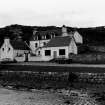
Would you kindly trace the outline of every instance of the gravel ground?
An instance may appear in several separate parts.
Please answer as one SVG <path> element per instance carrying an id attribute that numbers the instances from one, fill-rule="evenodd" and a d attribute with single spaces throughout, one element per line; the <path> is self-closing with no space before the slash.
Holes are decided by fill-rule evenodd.
<path id="1" fill-rule="evenodd" d="M 57 93 L 53 93 L 46 91 L 38 90 L 34 90 L 34 92 L 23 91 L 9 90 L 4 88 L 0 88 L 0 105 L 59 105 L 63 104 L 63 100 L 64 101 Z"/>

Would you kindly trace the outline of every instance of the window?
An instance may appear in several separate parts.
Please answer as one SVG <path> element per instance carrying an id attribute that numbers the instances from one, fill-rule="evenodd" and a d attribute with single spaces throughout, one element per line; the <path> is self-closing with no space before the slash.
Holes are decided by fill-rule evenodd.
<path id="1" fill-rule="evenodd" d="M 40 51 L 38 51 L 38 55 L 40 55 Z"/>
<path id="2" fill-rule="evenodd" d="M 51 50 L 45 50 L 45 56 L 50 56 L 51 54 Z"/>
<path id="3" fill-rule="evenodd" d="M 10 48 L 8 48 L 8 53 L 10 50 Z"/>
<path id="4" fill-rule="evenodd" d="M 35 47 L 38 47 L 38 43 L 35 43 Z"/>
<path id="5" fill-rule="evenodd" d="M 4 51 L 4 48 L 1 49 Z"/>
<path id="6" fill-rule="evenodd" d="M 43 42 L 43 45 L 46 45 L 46 42 Z"/>
<path id="7" fill-rule="evenodd" d="M 65 55 L 65 49 L 59 49 L 59 55 Z"/>

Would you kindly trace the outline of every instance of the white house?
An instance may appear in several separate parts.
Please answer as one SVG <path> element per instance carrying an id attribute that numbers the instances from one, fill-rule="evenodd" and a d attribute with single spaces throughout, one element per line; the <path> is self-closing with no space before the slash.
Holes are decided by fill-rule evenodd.
<path id="1" fill-rule="evenodd" d="M 61 35 L 60 37 L 56 37 L 50 40 L 47 44 L 48 45 L 46 45 L 43 47 L 41 52 L 43 61 L 48 61 L 54 58 L 69 58 L 69 54 L 71 53 L 76 54 L 78 53 L 78 50 L 75 42 L 74 39 L 69 36 L 64 36 L 62 37 Z"/>
<path id="2" fill-rule="evenodd" d="M 42 58 L 44 61 L 48 61 L 55 58 L 69 58 L 69 54 L 78 54 L 78 44 L 82 44 L 83 43 L 83 39 L 81 35 L 76 31 L 68 33 L 67 30 L 66 26 L 63 25 L 62 28 L 62 34 L 60 36 L 53 38 L 43 47 L 42 48 L 41 52 L 42 56 Z"/>
<path id="3" fill-rule="evenodd" d="M 15 41 L 11 41 L 9 38 L 5 38 L 4 41 L 4 42 L 1 47 L 0 50 L 0 61 L 2 61 L 8 59 L 12 61 L 14 60 L 19 61 L 24 61 L 29 58 L 26 58 L 29 56 L 27 55 L 29 51 L 29 48 L 26 43 L 20 40 Z"/>
<path id="4" fill-rule="evenodd" d="M 39 32 L 35 31 L 33 32 L 33 36 L 30 42 L 30 47 L 32 51 L 33 54 L 34 52 L 35 56 L 31 56 L 31 54 L 29 57 L 30 61 L 40 61 L 38 60 L 45 61 L 49 61 L 51 59 L 56 58 L 60 58 L 64 57 L 65 58 L 69 58 L 69 54 L 71 53 L 74 54 L 78 54 L 78 46 L 76 45 L 81 44 L 83 43 L 83 39 L 81 35 L 76 31 L 68 33 L 67 27 L 64 25 L 63 25 L 61 30 L 61 34 L 59 36 L 55 36 L 55 35 L 51 33 L 50 36 L 49 40 L 46 36 L 47 35 L 48 35 L 47 31 L 43 31 Z"/>
<path id="5" fill-rule="evenodd" d="M 55 37 L 55 33 L 52 31 L 48 32 L 50 31 L 41 31 L 39 32 L 35 30 L 37 29 L 33 30 L 33 35 L 30 41 L 30 47 L 32 51 L 32 53 L 37 54 L 35 55 L 40 55 L 41 51 L 41 48 L 47 44 L 51 39 Z M 61 32 L 63 33 L 58 36 L 69 36 L 73 38 L 74 38 L 74 39 L 77 45 L 78 44 L 82 44 L 83 43 L 83 39 L 81 35 L 80 35 L 78 31 L 75 31 L 71 33 L 72 32 L 68 33 L 67 31 L 67 27 L 64 25 L 63 24 Z"/>

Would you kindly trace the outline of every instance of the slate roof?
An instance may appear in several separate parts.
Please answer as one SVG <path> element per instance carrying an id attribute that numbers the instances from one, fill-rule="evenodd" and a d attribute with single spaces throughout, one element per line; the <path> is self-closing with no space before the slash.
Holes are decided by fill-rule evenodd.
<path id="1" fill-rule="evenodd" d="M 70 43 L 72 39 L 70 36 L 64 36 L 66 37 L 58 36 L 60 37 L 56 37 L 50 40 L 44 47 L 57 47 L 68 46 Z"/>
<path id="2" fill-rule="evenodd" d="M 15 50 L 29 50 L 30 49 L 26 43 L 22 41 L 10 41 L 10 42 L 12 46 Z"/>
<path id="3" fill-rule="evenodd" d="M 52 30 L 50 31 L 40 31 L 36 32 L 36 34 L 31 37 L 30 40 L 31 41 L 37 40 L 36 39 L 37 35 L 41 41 L 42 39 L 42 35 L 44 37 L 45 35 L 46 37 L 47 38 L 42 40 L 51 39 L 51 37 L 50 39 L 51 35 L 56 36 L 56 34 L 59 35 L 61 35 L 61 32 L 60 31 Z"/>

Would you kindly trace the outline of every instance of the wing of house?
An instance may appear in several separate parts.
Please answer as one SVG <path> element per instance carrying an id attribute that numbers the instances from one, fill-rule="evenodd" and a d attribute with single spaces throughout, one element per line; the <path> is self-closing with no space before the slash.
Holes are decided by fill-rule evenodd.
<path id="1" fill-rule="evenodd" d="M 74 32 L 73 36 L 76 42 L 76 43 L 81 44 L 83 44 L 83 38 L 79 33 L 78 31 L 74 31 Z"/>
<path id="2" fill-rule="evenodd" d="M 32 32 L 34 33 L 30 40 L 30 47 L 32 51 L 32 53 L 35 53 L 37 55 L 38 54 L 36 50 L 41 47 L 45 45 L 47 45 L 45 44 L 49 42 L 51 38 L 55 37 L 55 36 L 54 32 L 50 31 L 42 31 L 38 32 L 40 31 L 34 31 L 36 32 Z"/>

